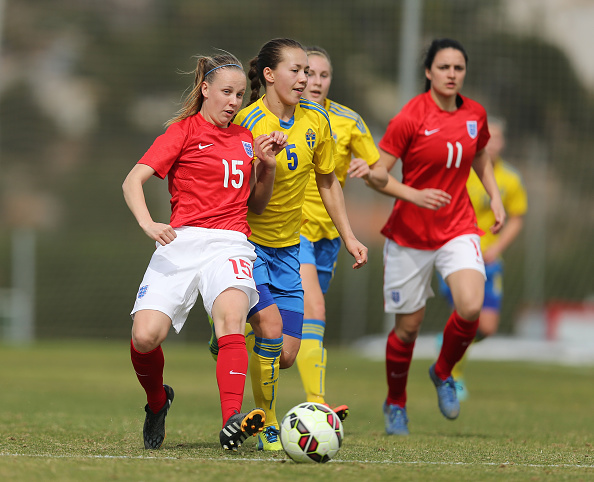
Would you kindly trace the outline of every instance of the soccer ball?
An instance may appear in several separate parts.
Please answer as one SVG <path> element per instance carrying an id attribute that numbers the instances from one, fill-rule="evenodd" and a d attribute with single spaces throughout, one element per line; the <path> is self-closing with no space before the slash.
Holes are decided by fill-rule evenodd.
<path id="1" fill-rule="evenodd" d="M 306 402 L 298 405 L 289 410 L 281 422 L 280 431 L 280 439 L 283 447 L 288 456 L 296 462 L 326 463 L 335 456 L 341 447 L 344 435 L 342 422 L 332 410 L 324 405 L 310 402 Z"/>

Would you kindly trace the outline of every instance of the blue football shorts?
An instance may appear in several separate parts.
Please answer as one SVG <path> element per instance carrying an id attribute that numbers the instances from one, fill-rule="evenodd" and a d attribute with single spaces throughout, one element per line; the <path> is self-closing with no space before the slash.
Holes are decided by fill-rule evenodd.
<path id="1" fill-rule="evenodd" d="M 299 259 L 301 264 L 312 264 L 316 266 L 319 281 L 323 294 L 327 292 L 335 270 L 339 252 L 341 247 L 341 241 L 340 237 L 333 239 L 323 238 L 315 242 L 309 241 L 305 236 L 300 236 L 300 248 Z"/>
<path id="2" fill-rule="evenodd" d="M 280 248 L 266 247 L 253 243 L 257 257 L 254 263 L 253 277 L 261 299 L 249 312 L 248 319 L 253 315 L 272 304 L 276 304 L 283 319 L 283 333 L 300 339 L 302 331 L 304 307 L 303 296 L 303 291 L 301 283 L 299 256 L 299 245 Z"/>

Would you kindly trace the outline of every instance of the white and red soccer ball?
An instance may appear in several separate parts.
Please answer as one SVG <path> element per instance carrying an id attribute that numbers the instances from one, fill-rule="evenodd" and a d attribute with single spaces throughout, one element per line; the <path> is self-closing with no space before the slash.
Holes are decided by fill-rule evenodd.
<path id="1" fill-rule="evenodd" d="M 311 402 L 306 402 L 298 405 L 289 410 L 281 422 L 280 431 L 280 437 L 283 448 L 289 457 L 296 462 L 326 463 L 334 457 L 341 447 L 344 436 L 343 425 L 336 413 L 324 405 Z"/>

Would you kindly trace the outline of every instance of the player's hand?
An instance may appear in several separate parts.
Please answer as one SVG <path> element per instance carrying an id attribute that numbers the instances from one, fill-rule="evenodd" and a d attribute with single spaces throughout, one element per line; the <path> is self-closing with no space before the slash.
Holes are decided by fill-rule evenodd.
<path id="1" fill-rule="evenodd" d="M 358 240 L 354 238 L 351 240 L 345 241 L 345 245 L 348 252 L 355 258 L 356 262 L 352 267 L 354 269 L 358 269 L 362 267 L 367 263 L 368 259 L 368 248 L 358 241 Z"/>
<path id="2" fill-rule="evenodd" d="M 276 165 L 276 155 L 279 153 L 288 145 L 287 140 L 288 136 L 284 133 L 278 131 L 274 131 L 269 135 L 263 134 L 254 139 L 254 151 L 255 155 L 262 162 L 271 166 Z"/>
<path id="3" fill-rule="evenodd" d="M 362 178 L 367 180 L 370 172 L 370 167 L 364 159 L 358 158 L 352 158 L 347 172 L 350 178 Z"/>
<path id="4" fill-rule="evenodd" d="M 147 236 L 160 244 L 164 246 L 172 242 L 177 236 L 175 230 L 169 225 L 161 223 L 152 222 L 145 226 L 141 226 Z"/>
<path id="5" fill-rule="evenodd" d="M 413 203 L 420 207 L 432 210 L 437 210 L 451 203 L 451 195 L 444 191 L 432 188 L 425 188 L 427 189 L 417 190 Z"/>
<path id="6" fill-rule="evenodd" d="M 491 210 L 493 211 L 495 218 L 495 224 L 489 229 L 493 234 L 497 234 L 501 229 L 505 223 L 506 215 L 505 210 L 501 201 L 497 202 L 495 200 L 491 200 Z"/>

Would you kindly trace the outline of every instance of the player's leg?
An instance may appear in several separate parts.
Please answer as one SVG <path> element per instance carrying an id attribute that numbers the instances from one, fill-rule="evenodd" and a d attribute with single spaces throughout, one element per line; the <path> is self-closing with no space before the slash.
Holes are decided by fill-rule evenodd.
<path id="1" fill-rule="evenodd" d="M 223 425 L 219 436 L 222 447 L 228 450 L 236 450 L 248 436 L 255 435 L 263 429 L 265 415 L 263 409 L 253 409 L 242 414 L 242 405 L 248 366 L 248 356 L 245 344 L 245 320 L 251 303 L 245 292 L 236 288 L 229 288 L 217 296 L 212 308 L 212 318 L 218 341 L 219 348 L 216 373 L 220 396 Z"/>
<path id="2" fill-rule="evenodd" d="M 447 281 L 451 289 L 454 302 L 454 309 L 445 327 L 442 348 L 435 369 L 436 373 L 442 380 L 450 376 L 453 366 L 461 359 L 477 332 L 484 293 L 484 277 L 481 272 L 473 269 L 463 269 L 452 273 L 448 276 Z"/>
<path id="3" fill-rule="evenodd" d="M 325 401 L 325 385 L 327 361 L 327 351 L 324 345 L 324 340 L 326 317 L 325 295 L 332 280 L 341 244 L 340 238 L 332 239 L 322 239 L 313 243 L 302 236 L 299 256 L 301 265 L 300 269 L 304 295 L 304 318 L 301 345 L 297 358 L 297 362 L 307 401 L 321 403 L 329 406 Z M 348 415 L 349 410 L 347 405 L 331 406 L 343 422 Z"/>
<path id="4" fill-rule="evenodd" d="M 469 395 L 464 378 L 464 369 L 466 362 L 468 350 L 460 361 L 456 364 L 452 370 L 452 375 L 455 383 L 457 399 L 461 402 L 467 400 Z M 453 302 L 451 290 L 438 271 L 437 276 L 440 294 L 447 300 L 448 304 L 453 311 Z M 443 331 L 436 336 L 436 345 L 438 355 L 441 350 L 443 339 Z"/>
<path id="5" fill-rule="evenodd" d="M 171 326 L 171 319 L 162 312 L 154 310 L 142 310 L 135 313 L 132 330 L 131 351 L 132 363 L 139 381 L 145 390 L 149 407 L 155 413 L 161 409 L 166 401 L 166 395 L 163 389 L 163 375 L 164 359 L 161 344 L 166 338 Z"/>
<path id="6" fill-rule="evenodd" d="M 167 335 L 171 326 L 171 319 L 162 312 L 154 310 L 140 310 L 135 313 L 134 318 L 130 351 L 132 364 L 138 379 L 146 394 L 147 400 L 145 422 L 143 428 L 144 445 L 146 449 L 158 449 L 163 443 L 165 436 L 165 418 L 174 396 L 173 388 L 163 384 L 164 355 L 161 346 Z"/>
<path id="7" fill-rule="evenodd" d="M 433 271 L 433 252 L 412 249 L 400 246 L 388 239 L 384 247 L 384 308 L 386 313 L 396 313 L 395 328 L 389 333 L 386 346 L 386 372 L 388 392 L 383 408 L 387 434 L 408 435 L 408 420 L 406 412 L 407 394 L 406 389 L 409 370 L 412 359 L 415 342 L 424 316 L 426 302 L 433 294 L 430 284 Z"/>
<path id="8" fill-rule="evenodd" d="M 474 339 L 478 327 L 480 311 L 483 304 L 485 275 L 484 266 L 480 249 L 480 238 L 476 235 L 464 235 L 456 238 L 437 250 L 436 266 L 451 290 L 454 309 L 447 322 L 444 330 L 442 346 L 437 361 L 429 370 L 429 375 L 435 386 L 438 394 L 439 407 L 443 415 L 449 419 L 455 419 L 459 414 L 460 406 L 456 391 L 456 386 L 452 373 L 453 366 L 459 362 Z"/>
<path id="9" fill-rule="evenodd" d="M 261 407 L 265 413 L 265 423 L 263 433 L 258 436 L 258 450 L 283 450 L 279 437 L 279 425 L 276 414 L 276 402 L 277 398 L 280 367 L 280 359 L 283 346 L 282 319 L 276 304 L 272 304 L 258 311 L 254 312 L 249 319 L 254 335 L 254 344 L 249 363 L 249 368 L 254 399 L 257 406 Z M 262 294 L 261 285 L 259 289 Z"/>
<path id="10" fill-rule="evenodd" d="M 495 262 L 485 266 L 487 279 L 485 285 L 483 308 L 480 313 L 478 328 L 472 343 L 475 344 L 490 336 L 494 335 L 498 329 L 502 296 L 502 265 L 500 261 Z M 452 375 L 456 383 L 457 394 L 460 401 L 464 401 L 469 397 L 469 393 L 464 375 L 467 363 L 468 355 L 468 349 L 460 360 L 452 370 Z"/>
<path id="11" fill-rule="evenodd" d="M 297 358 L 297 364 L 302 382 L 306 395 L 306 400 L 310 402 L 325 403 L 324 397 L 325 393 L 326 351 L 323 345 L 323 340 L 325 328 L 325 301 L 319 282 L 316 264 L 302 263 L 300 269 L 301 276 L 304 293 L 304 318 L 301 345 Z"/>
<path id="12" fill-rule="evenodd" d="M 409 371 L 416 339 L 425 314 L 425 308 L 422 308 L 413 313 L 407 314 L 396 314 L 395 328 L 388 335 L 386 346 L 386 373 L 388 389 L 388 394 L 384 406 L 384 414 L 387 433 L 392 435 L 408 435 L 408 419 L 406 414 L 407 394 L 406 390 Z"/>

